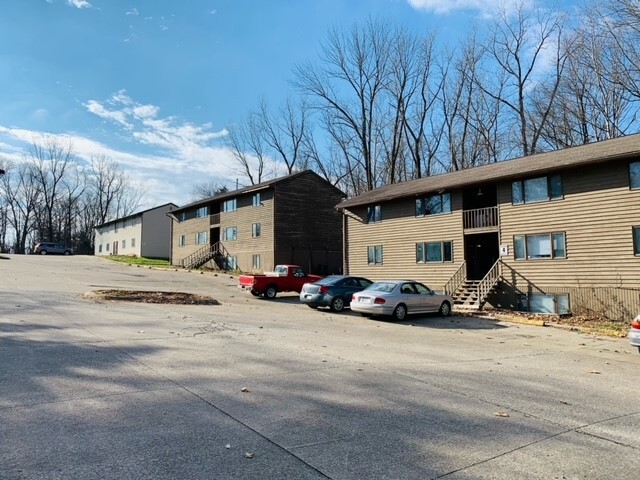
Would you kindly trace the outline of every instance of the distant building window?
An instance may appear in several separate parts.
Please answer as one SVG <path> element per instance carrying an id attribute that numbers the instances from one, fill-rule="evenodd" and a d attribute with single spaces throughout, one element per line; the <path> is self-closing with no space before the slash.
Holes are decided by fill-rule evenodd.
<path id="1" fill-rule="evenodd" d="M 416 216 L 434 215 L 446 213 L 451 213 L 451 197 L 449 193 L 445 193 L 436 195 L 428 197 L 416 199 Z"/>
<path id="2" fill-rule="evenodd" d="M 110 246 L 110 245 L 108 242 L 105 246 L 105 249 L 108 253 Z"/>
<path id="3" fill-rule="evenodd" d="M 202 207 L 201 207 L 196 210 L 196 218 L 205 218 L 208 214 L 208 207 L 206 206 Z"/>
<path id="4" fill-rule="evenodd" d="M 629 166 L 630 184 L 630 188 L 635 189 L 640 187 L 640 162 L 631 162 Z"/>
<path id="5" fill-rule="evenodd" d="M 131 241 L 131 247 L 134 248 L 135 248 L 135 238 L 132 238 Z"/>
<path id="6" fill-rule="evenodd" d="M 634 253 L 636 256 L 640 256 L 640 227 L 633 227 L 633 237 Z"/>
<path id="7" fill-rule="evenodd" d="M 184 222 L 186 219 L 186 212 L 183 211 L 178 214 L 178 218 L 180 222 Z"/>
<path id="8" fill-rule="evenodd" d="M 261 256 L 258 254 L 254 254 L 252 257 L 252 268 L 255 270 L 260 270 L 261 268 Z"/>
<path id="9" fill-rule="evenodd" d="M 367 223 L 373 223 L 380 222 L 381 220 L 381 206 L 379 205 L 372 205 L 367 208 Z"/>
<path id="10" fill-rule="evenodd" d="M 126 249 L 126 241 L 124 238 L 121 242 L 121 247 L 122 249 Z"/>
<path id="11" fill-rule="evenodd" d="M 518 235 L 514 236 L 514 251 L 516 260 L 535 259 L 549 259 L 566 258 L 565 234 L 562 231 L 557 233 L 526 235 Z"/>
<path id="12" fill-rule="evenodd" d="M 180 235 L 178 240 L 178 245 L 181 247 L 186 245 L 186 235 Z"/>
<path id="13" fill-rule="evenodd" d="M 102 244 L 100 244 L 98 250 L 100 254 L 102 251 Z"/>
<path id="14" fill-rule="evenodd" d="M 238 268 L 237 265 L 237 256 L 227 256 L 226 259 L 227 269 L 231 270 L 235 270 Z"/>
<path id="15" fill-rule="evenodd" d="M 261 193 L 259 192 L 255 193 L 254 192 L 252 199 L 252 206 L 255 207 L 262 205 L 261 198 Z"/>
<path id="16" fill-rule="evenodd" d="M 261 224 L 259 223 L 255 223 L 253 224 L 252 225 L 252 238 L 257 238 L 261 236 Z"/>
<path id="17" fill-rule="evenodd" d="M 368 264 L 383 264 L 383 248 L 382 244 L 377 246 L 368 246 Z"/>
<path id="18" fill-rule="evenodd" d="M 232 212 L 237 210 L 237 202 L 235 198 L 231 199 L 230 199 L 223 202 L 223 212 Z"/>
<path id="19" fill-rule="evenodd" d="M 524 180 L 519 180 L 512 182 L 512 203 L 517 204 L 532 203 L 559 199 L 563 199 L 563 190 L 562 179 L 560 175 L 553 175 Z"/>
<path id="20" fill-rule="evenodd" d="M 223 236 L 222 240 L 225 241 L 229 241 L 238 239 L 237 238 L 237 227 L 233 226 L 232 227 L 228 227 L 223 230 Z"/>
<path id="21" fill-rule="evenodd" d="M 449 262 L 453 261 L 452 248 L 452 241 L 444 241 L 442 242 L 425 242 L 416 244 L 416 262 L 420 263 L 437 262 L 435 263 Z"/>
<path id="22" fill-rule="evenodd" d="M 205 244 L 207 243 L 208 239 L 208 232 L 204 231 L 206 232 L 198 232 L 196 235 L 196 244 L 200 245 Z"/>

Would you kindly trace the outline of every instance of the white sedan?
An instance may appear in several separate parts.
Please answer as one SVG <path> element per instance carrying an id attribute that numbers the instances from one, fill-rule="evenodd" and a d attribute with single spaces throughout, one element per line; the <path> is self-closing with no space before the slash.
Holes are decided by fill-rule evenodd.
<path id="1" fill-rule="evenodd" d="M 631 325 L 631 327 L 628 336 L 631 345 L 638 348 L 640 352 L 640 314 L 634 320 Z"/>
<path id="2" fill-rule="evenodd" d="M 351 310 L 364 316 L 383 315 L 388 315 L 399 321 L 404 320 L 408 314 L 439 312 L 443 316 L 450 315 L 453 303 L 452 297 L 436 293 L 422 283 L 409 280 L 388 280 L 376 282 L 360 292 L 353 294 L 351 302 Z"/>

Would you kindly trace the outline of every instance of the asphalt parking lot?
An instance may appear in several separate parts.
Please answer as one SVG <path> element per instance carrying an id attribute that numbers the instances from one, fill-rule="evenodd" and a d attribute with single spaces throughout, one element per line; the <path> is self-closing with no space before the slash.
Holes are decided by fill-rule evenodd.
<path id="1" fill-rule="evenodd" d="M 308 309 L 289 294 L 270 302 L 239 291 L 229 276 L 131 267 L 92 257 L 8 256 L 0 265 L 0 479 L 636 479 L 640 471 L 640 355 L 623 339 L 602 338 L 563 330 L 464 317 L 423 316 L 400 323 Z M 93 301 L 83 297 L 84 292 L 105 288 L 175 291 L 212 295 L 222 303 L 218 306 L 164 305 Z"/>

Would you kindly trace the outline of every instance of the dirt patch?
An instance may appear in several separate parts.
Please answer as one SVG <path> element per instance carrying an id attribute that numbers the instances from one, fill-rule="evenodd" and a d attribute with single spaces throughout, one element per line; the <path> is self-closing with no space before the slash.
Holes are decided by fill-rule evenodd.
<path id="1" fill-rule="evenodd" d="M 595 316 L 582 316 L 578 315 L 566 316 L 547 315 L 501 310 L 482 312 L 482 316 L 495 318 L 497 320 L 509 320 L 508 316 L 516 321 L 547 326 L 548 326 L 586 333 L 595 334 L 605 336 L 622 338 L 627 336 L 629 330 L 630 322 L 616 321 L 611 320 L 604 317 Z"/>
<path id="2" fill-rule="evenodd" d="M 144 303 L 167 304 L 202 305 L 221 305 L 216 299 L 207 296 L 188 293 L 178 292 L 146 291 L 122 290 L 114 290 L 96 290 L 85 293 L 83 297 L 95 300 L 124 301 Z"/>

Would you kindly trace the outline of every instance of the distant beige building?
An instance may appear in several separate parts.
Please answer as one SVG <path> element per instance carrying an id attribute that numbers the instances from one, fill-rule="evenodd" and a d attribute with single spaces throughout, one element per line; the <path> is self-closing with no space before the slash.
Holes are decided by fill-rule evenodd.
<path id="1" fill-rule="evenodd" d="M 333 273 L 342 271 L 342 215 L 334 208 L 345 196 L 340 190 L 312 171 L 307 170 L 211 197 L 176 209 L 171 214 L 174 220 L 172 239 L 172 264 L 192 268 L 203 266 L 222 269 L 238 269 L 245 272 L 258 272 L 271 271 L 276 264 L 298 264 L 310 273 Z"/>
<path id="2" fill-rule="evenodd" d="M 344 212 L 347 226 L 345 258 L 348 272 L 373 279 L 390 278 L 412 278 L 456 296 L 458 307 L 479 308 L 486 303 L 501 308 L 553 313 L 602 314 L 610 318 L 630 320 L 640 312 L 640 134 L 502 162 L 383 187 L 345 201 L 338 206 Z"/>
<path id="3" fill-rule="evenodd" d="M 107 222 L 94 227 L 95 237 L 94 255 L 98 256 L 111 255 L 134 255 L 139 257 L 169 259 L 171 251 L 171 218 L 166 214 L 178 206 L 172 203 L 168 203 L 163 205 Z"/>

